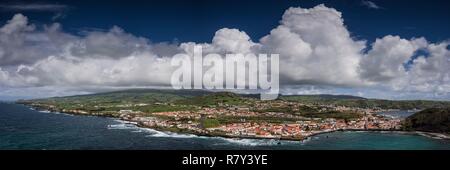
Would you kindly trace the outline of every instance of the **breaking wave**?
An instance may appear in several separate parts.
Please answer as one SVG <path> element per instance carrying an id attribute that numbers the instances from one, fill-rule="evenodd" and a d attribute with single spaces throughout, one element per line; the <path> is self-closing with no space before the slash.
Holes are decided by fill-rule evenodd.
<path id="1" fill-rule="evenodd" d="M 113 130 L 122 129 L 129 130 L 135 133 L 146 133 L 146 137 L 155 137 L 178 138 L 192 138 L 212 140 L 216 143 L 213 145 L 227 145 L 231 144 L 249 146 L 264 146 L 281 145 L 291 143 L 301 144 L 303 142 L 295 141 L 285 141 L 274 139 L 242 139 L 234 138 L 214 137 L 200 136 L 192 134 L 183 134 L 171 132 L 157 130 L 149 128 L 138 127 L 135 122 L 124 121 L 122 120 L 114 119 L 114 121 L 120 123 L 118 124 L 108 125 L 107 129 Z"/>
<path id="2" fill-rule="evenodd" d="M 131 130 L 131 132 L 141 133 L 142 132 L 147 133 L 149 134 L 145 136 L 152 137 L 165 137 L 184 138 L 188 138 L 201 137 L 196 135 L 190 134 L 180 134 L 171 132 L 167 132 L 159 131 L 154 129 L 148 128 L 138 127 L 135 122 L 126 121 L 120 120 L 115 119 L 114 121 L 120 123 L 118 124 L 108 125 L 108 129 L 122 129 Z"/>
<path id="3" fill-rule="evenodd" d="M 74 116 L 73 114 L 69 114 L 60 112 L 54 112 L 47 110 L 38 110 L 34 108 L 30 107 L 28 108 L 31 110 L 36 111 L 40 113 L 47 113 L 61 115 L 70 116 Z"/>

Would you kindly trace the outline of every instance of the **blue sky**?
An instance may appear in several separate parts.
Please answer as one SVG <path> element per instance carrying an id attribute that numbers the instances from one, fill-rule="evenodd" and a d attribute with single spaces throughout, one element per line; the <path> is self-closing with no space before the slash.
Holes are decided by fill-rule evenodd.
<path id="1" fill-rule="evenodd" d="M 373 41 L 378 37 L 390 34 L 394 34 L 406 38 L 423 36 L 432 41 L 438 41 L 447 40 L 450 36 L 450 23 L 448 19 L 450 18 L 449 1 L 441 0 L 380 0 L 371 0 L 381 8 L 373 9 L 365 6 L 361 0 L 338 0 L 334 1 L 314 0 L 286 0 L 282 1 L 274 0 L 216 0 L 212 1 L 204 0 L 176 0 L 154 1 L 131 0 L 123 1 L 116 0 L 100 1 L 68 1 L 60 0 L 56 1 L 36 1 L 36 3 L 47 4 L 58 4 L 68 6 L 63 11 L 13 10 L 1 10 L 0 22 L 3 23 L 16 13 L 20 12 L 27 16 L 32 21 L 38 23 L 45 23 L 52 22 L 52 18 L 60 11 L 65 16 L 55 20 L 62 24 L 65 30 L 76 33 L 86 29 L 107 29 L 116 25 L 133 34 L 146 37 L 156 42 L 165 41 L 182 41 L 209 42 L 216 31 L 221 28 L 228 27 L 244 30 L 253 39 L 259 39 L 277 25 L 283 13 L 287 8 L 300 6 L 306 8 L 310 8 L 320 4 L 332 7 L 342 12 L 346 24 L 354 37 Z M 2 4 L 17 4 L 17 1 L 2 1 Z"/>
<path id="2" fill-rule="evenodd" d="M 324 93 L 356 95 L 373 98 L 402 99 L 429 99 L 450 100 L 449 70 L 446 66 L 450 60 L 448 43 L 450 36 L 450 2 L 445 0 L 412 1 L 408 0 L 337 0 L 333 1 L 315 0 L 248 0 L 244 1 L 232 0 L 192 0 L 139 1 L 135 0 L 119 1 L 53 1 L 49 0 L 31 1 L 7 1 L 0 1 L 0 26 L 4 30 L 0 35 L 0 81 L 0 98 L 9 99 L 88 93 L 118 88 L 122 86 L 132 87 L 143 86 L 164 86 L 164 81 L 155 76 L 136 84 L 130 83 L 142 80 L 117 79 L 117 81 L 110 81 L 107 77 L 117 77 L 125 75 L 113 75 L 114 71 L 124 72 L 129 71 L 121 67 L 131 55 L 152 53 L 157 56 L 172 54 L 181 49 L 184 43 L 188 42 L 226 48 L 212 42 L 217 37 L 224 36 L 232 41 L 251 45 L 258 44 L 267 50 L 292 49 L 281 57 L 297 57 L 298 64 L 285 63 L 288 69 L 310 68 L 311 72 L 289 73 L 283 74 L 284 92 L 290 94 L 311 94 Z M 309 22 L 314 26 L 326 22 L 320 32 L 299 29 L 295 26 L 308 26 Z M 80 75 L 95 75 L 109 73 L 106 78 L 90 82 Z M 324 46 L 338 50 L 318 55 L 316 49 Z M 99 65 L 97 70 L 76 70 L 90 66 L 93 62 Z M 283 36 L 281 27 L 285 27 L 293 33 L 288 36 Z M 283 45 L 283 41 L 301 42 L 296 46 Z M 65 69 L 52 65 L 56 62 L 58 66 L 64 65 Z M 340 45 L 348 51 L 339 51 Z M 278 43 L 280 37 L 288 38 Z M 334 44 L 343 40 L 345 44 Z M 302 53 L 311 49 L 311 53 Z M 140 68 L 139 64 L 131 67 Z M 294 12 L 289 14 L 290 7 Z M 299 39 L 288 39 L 295 36 Z"/>

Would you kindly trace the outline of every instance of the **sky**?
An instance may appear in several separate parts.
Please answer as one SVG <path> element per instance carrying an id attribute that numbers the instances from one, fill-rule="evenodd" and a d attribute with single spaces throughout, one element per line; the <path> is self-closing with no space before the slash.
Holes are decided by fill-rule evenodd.
<path id="1" fill-rule="evenodd" d="M 239 1 L 235 0 L 195 1 L 168 0 L 162 1 L 51 1 L 47 0 L 33 1 L 8 1 L 0 1 L 0 100 L 82 94 L 133 87 L 144 87 L 163 88 L 168 87 L 168 79 L 172 71 L 169 56 L 186 50 L 193 45 L 202 45 L 206 51 L 217 53 L 240 52 L 268 52 L 280 54 L 281 91 L 285 94 L 346 94 L 372 98 L 450 100 L 449 52 L 450 22 L 450 2 L 445 0 L 412 1 L 400 0 L 337 0 L 331 1 L 287 0 L 283 1 L 267 0 L 258 0 Z"/>

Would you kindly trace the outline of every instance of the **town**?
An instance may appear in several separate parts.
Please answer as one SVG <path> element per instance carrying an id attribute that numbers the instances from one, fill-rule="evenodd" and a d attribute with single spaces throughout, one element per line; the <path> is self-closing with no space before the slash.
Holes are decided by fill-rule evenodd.
<path id="1" fill-rule="evenodd" d="M 167 129 L 175 128 L 179 131 L 183 131 L 202 135 L 218 135 L 227 137 L 242 138 L 263 138 L 284 139 L 301 140 L 312 135 L 328 132 L 343 130 L 397 130 L 401 128 L 400 119 L 381 116 L 372 112 L 356 113 L 357 114 L 363 114 L 362 117 L 348 121 L 343 119 L 329 118 L 308 118 L 281 113 L 272 112 L 260 113 L 249 111 L 237 111 L 233 108 L 227 109 L 217 109 L 205 108 L 198 112 L 179 111 L 167 112 L 161 112 L 153 113 L 154 117 L 150 116 L 147 117 L 135 116 L 132 111 L 121 111 L 126 113 L 120 114 L 120 118 L 124 120 L 135 122 L 144 127 Z M 231 123 L 222 124 L 211 127 L 205 127 L 203 122 L 219 119 L 227 116 L 240 118 L 236 121 Z M 270 121 L 253 121 L 258 119 L 251 118 L 277 117 L 280 121 L 284 118 L 290 118 L 289 121 L 274 123 Z M 162 116 L 167 119 L 157 118 Z M 348 108 L 340 108 L 343 109 L 350 109 Z"/>
<path id="2" fill-rule="evenodd" d="M 281 100 L 266 101 L 250 98 L 244 98 L 230 93 L 217 93 L 200 99 L 213 102 L 206 104 L 183 102 L 126 103 L 114 104 L 96 102 L 87 104 L 71 103 L 69 107 L 60 103 L 48 102 L 37 102 L 27 103 L 33 107 L 53 111 L 73 114 L 103 116 L 115 117 L 127 121 L 132 122 L 139 126 L 159 130 L 208 136 L 217 136 L 235 138 L 259 138 L 293 140 L 303 140 L 313 135 L 330 132 L 347 130 L 352 131 L 392 131 L 401 129 L 401 119 L 376 114 L 383 109 L 377 108 L 367 108 L 340 106 L 323 104 L 307 104 L 300 102 Z M 143 108 L 151 108 L 151 111 Z"/>

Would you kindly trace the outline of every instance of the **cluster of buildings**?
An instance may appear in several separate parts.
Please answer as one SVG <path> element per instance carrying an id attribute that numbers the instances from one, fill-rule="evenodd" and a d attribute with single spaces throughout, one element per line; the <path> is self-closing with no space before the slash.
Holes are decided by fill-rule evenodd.
<path id="1" fill-rule="evenodd" d="M 201 114 L 191 111 L 171 111 L 169 112 L 160 112 L 152 113 L 152 115 L 159 116 L 171 117 L 175 119 L 175 120 L 186 119 L 199 119 L 201 118 Z"/>
<path id="2" fill-rule="evenodd" d="M 200 134 L 220 134 L 231 137 L 269 138 L 286 139 L 300 140 L 315 134 L 340 130 L 396 130 L 400 129 L 401 124 L 401 119 L 395 119 L 373 114 L 366 114 L 361 118 L 346 121 L 342 119 L 326 118 L 304 119 L 293 122 L 281 123 L 273 123 L 261 121 L 255 122 L 245 120 L 233 123 L 222 124 L 217 127 L 203 128 L 201 122 L 201 118 L 216 118 L 219 116 L 245 116 L 249 117 L 254 116 L 273 116 L 274 113 L 262 113 L 249 111 L 235 110 L 231 111 L 226 109 L 207 108 L 200 111 L 185 111 L 163 112 L 153 113 L 153 115 L 164 116 L 174 118 L 172 119 L 164 119 L 156 117 L 144 117 L 128 114 L 122 114 L 121 119 L 137 122 L 141 125 L 146 127 L 167 129 L 174 128 Z"/>
<path id="3" fill-rule="evenodd" d="M 140 114 L 143 112 L 130 110 L 119 110 L 117 113 L 121 119 L 129 121 L 136 122 L 140 125 L 145 127 L 174 130 L 175 129 L 200 134 L 220 134 L 225 136 L 236 137 L 292 139 L 301 139 L 319 133 L 341 130 L 398 130 L 401 126 L 401 120 L 387 117 L 375 114 L 373 109 L 355 108 L 339 106 L 330 106 L 320 105 L 308 106 L 319 112 L 338 111 L 350 111 L 364 115 L 359 118 L 349 120 L 330 118 L 306 118 L 296 114 L 279 112 L 261 111 L 261 110 L 273 108 L 290 108 L 295 112 L 302 112 L 299 108 L 306 105 L 297 102 L 281 101 L 274 101 L 268 102 L 256 101 L 250 106 L 245 107 L 241 106 L 233 106 L 205 107 L 195 111 L 181 111 L 159 112 L 148 114 Z M 241 121 L 232 122 L 213 127 L 204 128 L 202 125 L 202 119 L 217 119 L 224 117 L 238 117 Z M 248 121 L 250 117 L 265 117 L 276 118 L 278 123 L 274 123 L 270 121 Z M 78 114 L 89 114 L 96 115 L 101 113 L 96 113 L 88 112 L 84 110 L 74 109 L 69 110 L 63 109 L 62 112 Z M 146 106 L 146 104 L 131 104 L 125 106 Z M 48 105 L 47 108 L 55 108 L 55 106 Z M 292 118 L 284 122 L 285 118 Z"/>
<path id="4" fill-rule="evenodd" d="M 239 137 L 237 136 L 245 137 L 268 138 L 302 139 L 309 136 L 320 133 L 342 130 L 398 130 L 400 127 L 400 119 L 388 119 L 377 116 L 369 116 L 347 122 L 340 119 L 337 120 L 332 118 L 317 120 L 296 121 L 295 123 L 273 123 L 261 122 L 257 123 L 253 122 L 239 123 L 232 123 L 213 128 L 209 129 L 223 132 L 230 136 Z"/>
<path id="5" fill-rule="evenodd" d="M 249 122 L 247 123 L 233 123 L 224 125 L 214 128 L 209 128 L 209 130 L 220 131 L 224 132 L 226 135 L 234 137 L 245 137 L 266 138 L 281 138 L 285 137 L 302 139 L 306 136 L 305 131 L 302 129 L 300 124 L 276 124 L 263 122 L 259 123 L 253 122 Z"/>
<path id="6" fill-rule="evenodd" d="M 214 118 L 219 116 L 238 117 L 258 117 L 256 116 L 262 117 L 266 116 L 267 117 L 291 118 L 301 118 L 303 117 L 292 115 L 293 114 L 288 114 L 277 112 L 258 112 L 253 110 L 248 107 L 243 107 L 231 106 L 233 107 L 217 108 L 204 108 L 196 113 L 200 114 L 205 115 L 209 118 Z"/>

